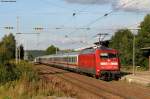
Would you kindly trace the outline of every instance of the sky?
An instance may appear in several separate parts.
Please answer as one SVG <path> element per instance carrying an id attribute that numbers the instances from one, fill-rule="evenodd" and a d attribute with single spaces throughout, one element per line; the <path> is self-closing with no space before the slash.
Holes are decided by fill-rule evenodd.
<path id="1" fill-rule="evenodd" d="M 104 40 L 110 39 L 114 32 L 122 28 L 128 28 L 133 29 L 138 27 L 140 23 L 144 18 L 144 16 L 150 12 L 150 0 L 16 0 L 16 2 L 8 3 L 0 2 L 0 38 L 10 33 L 14 33 L 18 44 L 23 44 L 25 49 L 32 50 L 44 50 L 49 46 L 53 44 L 61 49 L 76 49 L 88 46 L 91 46 L 94 42 L 99 41 L 95 34 L 102 33 L 110 33 Z M 10 26 L 15 28 L 12 30 L 8 30 L 4 28 Z M 43 28 L 43 30 L 36 30 L 33 28 Z M 18 31 L 17 30 L 17 17 L 19 17 L 18 20 Z M 16 34 L 17 32 L 21 33 L 23 34 Z"/>

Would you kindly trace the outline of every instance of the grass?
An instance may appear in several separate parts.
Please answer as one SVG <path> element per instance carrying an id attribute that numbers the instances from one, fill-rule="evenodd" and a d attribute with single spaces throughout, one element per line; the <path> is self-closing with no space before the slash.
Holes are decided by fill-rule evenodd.
<path id="1" fill-rule="evenodd" d="M 149 83 L 147 87 L 150 87 L 150 85 Z"/>
<path id="2" fill-rule="evenodd" d="M 133 67 L 134 66 L 122 66 L 121 70 L 124 71 L 129 71 L 130 72 L 131 71 L 132 73 Z M 143 71 L 147 71 L 148 69 L 148 68 L 140 66 L 140 67 L 135 66 L 136 71 L 140 71 L 138 72 Z"/>
<path id="3" fill-rule="evenodd" d="M 1 83 L 0 90 L 0 99 L 45 99 L 45 98 L 49 99 L 53 98 L 50 96 L 61 97 L 76 97 L 77 95 L 77 91 L 70 85 L 68 83 L 61 80 L 56 77 L 52 77 L 48 79 L 48 80 L 43 77 L 39 77 L 38 73 L 34 70 L 33 65 L 25 62 L 21 62 L 20 64 L 16 65 L 16 67 L 14 67 L 18 70 L 17 72 L 19 76 L 19 79 L 11 80 L 6 82 L 2 84 Z"/>

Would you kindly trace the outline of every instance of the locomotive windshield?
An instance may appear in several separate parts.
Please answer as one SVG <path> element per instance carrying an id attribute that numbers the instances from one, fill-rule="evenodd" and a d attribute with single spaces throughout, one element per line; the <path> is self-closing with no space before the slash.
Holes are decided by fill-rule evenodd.
<path id="1" fill-rule="evenodd" d="M 100 56 L 101 60 L 102 59 L 115 58 L 117 58 L 117 54 L 111 53 L 101 53 Z"/>

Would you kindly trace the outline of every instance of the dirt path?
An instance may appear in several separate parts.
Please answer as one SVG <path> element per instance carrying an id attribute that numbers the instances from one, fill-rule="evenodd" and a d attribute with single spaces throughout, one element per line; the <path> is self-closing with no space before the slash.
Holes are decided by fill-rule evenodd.
<path id="1" fill-rule="evenodd" d="M 74 73 L 60 69 L 44 65 L 38 65 L 34 66 L 36 67 L 41 75 L 46 78 L 49 79 L 52 77 L 56 77 L 62 80 L 67 82 L 73 86 L 73 88 L 77 89 L 78 94 L 77 97 L 77 98 L 82 99 L 150 99 L 150 88 L 148 87 L 144 87 L 136 85 L 131 85 L 121 81 L 115 81 L 107 82 L 100 80 L 99 80 L 86 76 L 75 73 Z"/>

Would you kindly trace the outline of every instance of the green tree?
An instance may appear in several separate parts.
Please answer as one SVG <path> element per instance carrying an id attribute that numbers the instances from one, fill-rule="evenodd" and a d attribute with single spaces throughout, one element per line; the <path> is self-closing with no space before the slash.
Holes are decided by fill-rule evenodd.
<path id="1" fill-rule="evenodd" d="M 145 15 L 144 21 L 141 22 L 140 27 L 140 31 L 139 29 L 138 34 L 136 38 L 136 65 L 138 65 L 146 67 L 148 66 L 148 58 L 147 57 L 143 55 L 143 51 L 140 49 L 146 47 L 150 47 L 150 17 L 149 13 L 146 17 Z"/>
<path id="2" fill-rule="evenodd" d="M 0 47 L 0 64 L 4 64 L 5 61 L 8 60 L 7 53 L 7 49 L 1 46 Z"/>
<path id="3" fill-rule="evenodd" d="M 16 46 L 15 37 L 12 35 L 14 34 L 8 34 L 10 35 L 5 35 L 0 43 L 0 52 L 1 60 L 0 61 L 2 62 L 16 58 L 15 57 L 15 44 Z"/>
<path id="4" fill-rule="evenodd" d="M 56 54 L 56 51 L 59 51 L 59 48 L 55 47 L 56 46 L 52 45 L 46 49 L 46 53 L 47 55 Z"/>
<path id="5" fill-rule="evenodd" d="M 22 59 L 23 61 L 24 57 L 24 48 L 22 44 L 19 46 L 20 52 L 20 59 Z"/>
<path id="6" fill-rule="evenodd" d="M 133 46 L 133 35 L 131 31 L 127 29 L 120 29 L 122 30 L 118 30 L 115 34 L 116 35 L 112 36 L 110 44 L 110 48 L 111 47 L 118 50 L 119 51 L 119 55 L 121 59 L 121 63 L 124 65 L 131 65 L 132 63 L 132 56 L 133 50 L 132 52 Z"/>

